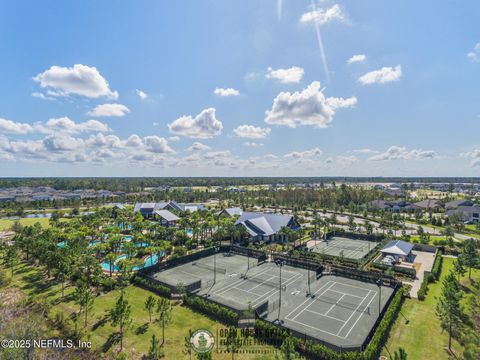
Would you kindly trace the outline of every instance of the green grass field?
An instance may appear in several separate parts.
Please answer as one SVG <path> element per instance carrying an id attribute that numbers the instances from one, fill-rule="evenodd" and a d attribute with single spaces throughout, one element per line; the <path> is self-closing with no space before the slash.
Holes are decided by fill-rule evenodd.
<path id="1" fill-rule="evenodd" d="M 34 223 L 39 223 L 42 227 L 46 228 L 50 227 L 49 220 L 48 218 L 22 218 L 18 220 L 22 226 L 30 226 L 36 224 Z M 0 231 L 5 231 L 10 229 L 16 220 L 9 220 L 1 219 L 0 222 Z M 69 219 L 65 218 L 63 218 L 59 220 L 62 221 L 69 221 Z"/>
<path id="2" fill-rule="evenodd" d="M 448 354 L 446 350 L 448 343 L 448 334 L 440 329 L 440 323 L 435 313 L 436 299 L 440 294 L 442 285 L 441 281 L 448 273 L 453 266 L 454 259 L 450 258 L 444 258 L 441 277 L 437 282 L 429 285 L 429 290 L 425 301 L 419 301 L 415 299 L 406 299 L 401 311 L 390 333 L 389 339 L 382 353 L 387 356 L 400 347 L 406 350 L 409 359 L 433 359 L 437 360 L 446 359 L 455 359 Z M 462 347 L 457 341 L 453 340 L 453 348 L 459 359 L 462 358 Z M 479 282 L 480 279 L 480 271 L 472 271 L 472 277 Z M 461 279 L 463 284 L 468 283 L 468 274 Z"/>
<path id="3" fill-rule="evenodd" d="M 78 306 L 72 298 L 73 286 L 65 287 L 65 299 L 61 298 L 61 285 L 53 282 L 45 281 L 44 274 L 37 268 L 23 263 L 17 266 L 10 287 L 17 287 L 28 297 L 32 297 L 41 302 L 51 305 L 50 317 L 54 317 L 58 313 L 64 313 L 65 318 L 78 311 Z M 161 326 L 156 322 L 149 323 L 148 313 L 144 308 L 145 299 L 153 293 L 134 286 L 128 286 L 125 290 L 125 295 L 131 307 L 132 325 L 124 337 L 124 349 L 130 359 L 140 359 L 148 350 L 152 334 L 156 334 L 157 338 L 161 338 Z M 165 334 L 166 341 L 164 349 L 166 359 L 189 359 L 187 355 L 183 353 L 185 336 L 189 333 L 189 329 L 208 329 L 215 335 L 224 325 L 209 318 L 180 305 L 174 305 L 171 323 L 166 327 Z M 106 320 L 106 314 L 113 306 L 119 296 L 120 290 L 115 290 L 96 297 L 93 307 L 89 314 L 87 330 L 83 340 L 91 340 L 93 349 L 102 351 L 105 355 L 115 353 L 118 349 L 118 344 L 112 341 L 112 336 L 117 330 Z M 270 346 L 262 346 L 262 349 L 269 351 L 270 355 L 257 355 L 243 354 L 235 358 L 252 360 L 263 359 L 274 359 L 276 350 Z M 230 359 L 231 355 L 213 353 L 213 359 Z M 78 326 L 83 327 L 83 316 L 78 321 Z"/>

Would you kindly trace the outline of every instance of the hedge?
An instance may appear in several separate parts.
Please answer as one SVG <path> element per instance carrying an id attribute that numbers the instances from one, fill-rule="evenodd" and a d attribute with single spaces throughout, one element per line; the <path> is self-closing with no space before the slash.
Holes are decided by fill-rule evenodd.
<path id="1" fill-rule="evenodd" d="M 226 324 L 235 326 L 238 324 L 239 316 L 237 313 L 222 306 L 212 302 L 203 299 L 199 297 L 195 296 L 184 295 L 184 304 L 189 307 L 208 316 L 212 317 Z"/>
<path id="2" fill-rule="evenodd" d="M 431 272 L 425 271 L 423 280 L 417 295 L 418 300 L 423 301 L 425 298 L 428 291 L 428 284 L 435 282 L 440 278 L 441 268 L 443 260 L 442 256 L 442 252 L 439 250 L 437 253 Z"/>
<path id="3" fill-rule="evenodd" d="M 416 272 L 415 270 L 411 268 L 407 268 L 396 266 L 391 266 L 374 262 L 372 264 L 375 268 L 383 270 L 392 269 L 394 272 L 402 274 L 407 276 L 411 278 L 415 278 L 416 276 Z"/>
<path id="4" fill-rule="evenodd" d="M 145 289 L 153 292 L 158 295 L 163 297 L 170 298 L 171 296 L 171 289 L 165 286 L 159 285 L 160 284 L 155 284 L 148 280 L 144 278 L 137 276 L 136 275 L 133 279 L 133 283 L 136 285 Z"/>
<path id="5" fill-rule="evenodd" d="M 424 277 L 421 284 L 420 288 L 417 294 L 417 296 L 418 300 L 422 301 L 424 300 L 428 290 L 428 285 L 429 283 L 434 281 L 434 279 L 433 275 L 429 272 L 425 271 L 424 273 Z"/>
<path id="6" fill-rule="evenodd" d="M 437 253 L 434 263 L 432 267 L 432 271 L 431 272 L 435 280 L 435 281 L 439 279 L 441 272 L 442 262 L 443 264 L 442 252 L 440 249 Z"/>
<path id="7" fill-rule="evenodd" d="M 323 360 L 372 360 L 377 359 L 387 339 L 390 330 L 399 312 L 403 302 L 403 292 L 401 287 L 395 295 L 379 323 L 371 340 L 365 350 L 361 352 L 349 352 L 339 353 L 321 344 L 309 340 L 305 341 L 299 338 L 291 336 L 288 330 L 279 331 L 279 328 L 272 324 L 262 320 L 256 320 L 255 325 L 255 336 L 260 337 L 264 334 L 270 335 L 264 339 L 260 339 L 272 344 L 278 346 L 287 338 L 290 337 L 296 347 L 302 354 L 308 358 Z"/>

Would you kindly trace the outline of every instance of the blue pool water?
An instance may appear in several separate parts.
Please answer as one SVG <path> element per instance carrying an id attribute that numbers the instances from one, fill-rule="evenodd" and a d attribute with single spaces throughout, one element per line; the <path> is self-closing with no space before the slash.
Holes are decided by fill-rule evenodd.
<path id="1" fill-rule="evenodd" d="M 189 236 L 193 235 L 193 230 L 191 229 L 186 229 L 185 231 L 187 235 L 191 235 Z"/>
<path id="2" fill-rule="evenodd" d="M 135 266 L 131 269 L 134 271 L 140 270 L 140 269 L 154 265 L 158 263 L 159 259 L 165 255 L 165 252 L 162 251 L 160 254 L 161 255 L 153 254 L 145 259 L 144 264 L 140 266 Z M 117 272 L 121 270 L 117 264 L 120 260 L 125 259 L 128 257 L 124 254 L 123 254 L 116 259 L 112 267 L 112 272 Z M 110 264 L 107 262 L 102 262 L 101 264 L 102 270 L 109 272 L 110 270 Z"/>
<path id="3" fill-rule="evenodd" d="M 68 244 L 64 241 L 57 243 L 57 247 L 61 248 L 65 248 L 67 245 Z"/>
<path id="4" fill-rule="evenodd" d="M 126 242 L 127 240 L 127 242 L 132 240 L 134 238 L 130 235 L 125 235 L 124 238 Z"/>

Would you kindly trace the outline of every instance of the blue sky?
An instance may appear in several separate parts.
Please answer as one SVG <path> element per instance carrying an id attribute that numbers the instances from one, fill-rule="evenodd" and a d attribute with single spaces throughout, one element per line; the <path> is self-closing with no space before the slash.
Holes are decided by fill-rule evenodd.
<path id="1" fill-rule="evenodd" d="M 0 176 L 323 176 L 330 175 L 369 176 L 478 176 L 480 172 L 480 27 L 478 23 L 479 1 L 313 1 L 308 0 L 176 1 L 95 1 L 75 2 L 3 1 L 0 8 Z"/>

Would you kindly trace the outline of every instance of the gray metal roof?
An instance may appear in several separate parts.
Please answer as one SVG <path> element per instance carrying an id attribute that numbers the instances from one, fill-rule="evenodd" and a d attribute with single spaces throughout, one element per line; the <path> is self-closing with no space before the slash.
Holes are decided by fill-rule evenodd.
<path id="1" fill-rule="evenodd" d="M 383 247 L 380 251 L 383 253 L 408 256 L 407 255 L 410 253 L 414 246 L 413 244 L 400 240 L 392 240 Z"/>
<path id="2" fill-rule="evenodd" d="M 275 214 L 265 213 L 243 212 L 239 219 L 235 222 L 235 226 L 240 224 L 244 225 L 252 236 L 263 235 L 271 235 L 279 232 L 282 227 L 287 227 L 294 217 L 291 215 Z"/>
<path id="3" fill-rule="evenodd" d="M 445 204 L 446 209 L 450 209 L 457 208 L 461 206 L 473 206 L 473 202 L 469 200 L 463 199 L 461 200 L 456 200 L 450 201 Z"/>
<path id="4" fill-rule="evenodd" d="M 155 210 L 154 213 L 169 222 L 176 221 L 178 221 L 180 218 L 174 214 L 167 210 Z"/>
<path id="5" fill-rule="evenodd" d="M 243 211 L 244 210 L 239 207 L 233 207 L 231 208 L 227 208 L 222 211 L 225 212 L 229 215 L 232 216 L 238 216 L 242 215 Z"/>

